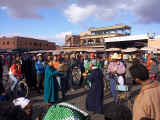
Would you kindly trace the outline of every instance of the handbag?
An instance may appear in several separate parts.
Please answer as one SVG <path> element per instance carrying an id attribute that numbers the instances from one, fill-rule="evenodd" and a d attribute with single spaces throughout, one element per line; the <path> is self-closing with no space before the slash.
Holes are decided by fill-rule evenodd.
<path id="1" fill-rule="evenodd" d="M 124 85 L 124 80 L 123 76 L 120 75 L 118 78 L 118 82 L 120 85 Z"/>
<path id="2" fill-rule="evenodd" d="M 116 85 L 116 90 L 118 91 L 127 92 L 128 90 L 128 86 L 126 85 Z"/>

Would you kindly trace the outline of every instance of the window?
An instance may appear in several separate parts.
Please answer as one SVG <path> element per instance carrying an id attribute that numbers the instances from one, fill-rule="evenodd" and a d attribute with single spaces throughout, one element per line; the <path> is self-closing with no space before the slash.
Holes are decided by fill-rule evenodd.
<path id="1" fill-rule="evenodd" d="M 88 45 L 93 45 L 94 43 L 95 42 L 91 39 L 88 40 Z"/>
<path id="2" fill-rule="evenodd" d="M 30 42 L 31 47 L 32 46 L 32 42 Z"/>
<path id="3" fill-rule="evenodd" d="M 86 45 L 86 41 L 85 39 L 82 43 L 82 45 Z"/>
<path id="4" fill-rule="evenodd" d="M 7 41 L 7 45 L 9 45 L 9 41 Z"/>
<path id="5" fill-rule="evenodd" d="M 37 43 L 34 43 L 34 46 L 37 46 Z"/>
<path id="6" fill-rule="evenodd" d="M 96 40 L 96 43 L 100 43 L 100 39 L 98 37 Z"/>
<path id="7" fill-rule="evenodd" d="M 3 42 L 3 45 L 5 45 L 5 42 Z"/>

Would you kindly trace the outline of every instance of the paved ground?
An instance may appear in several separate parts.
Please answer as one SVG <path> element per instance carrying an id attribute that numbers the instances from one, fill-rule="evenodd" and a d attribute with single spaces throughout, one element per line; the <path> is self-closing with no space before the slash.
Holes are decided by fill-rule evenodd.
<path id="1" fill-rule="evenodd" d="M 67 100 L 64 102 L 67 102 L 71 104 L 73 104 L 77 106 L 83 110 L 87 112 L 85 108 L 85 101 L 87 93 L 87 89 L 86 91 L 84 88 L 80 88 L 82 89 L 79 89 L 73 92 L 69 92 L 68 97 L 67 95 Z M 32 95 L 31 100 L 32 98 L 34 110 L 34 115 L 36 115 L 42 112 L 47 111 L 47 106 L 43 101 L 43 96 L 39 96 L 35 94 L 37 93 L 33 92 Z M 113 101 L 113 98 L 111 96 L 109 92 L 106 92 L 104 98 L 104 108 L 106 108 L 109 103 L 110 105 Z M 97 114 L 93 116 L 92 115 L 92 120 L 104 120 L 104 116 L 102 115 Z M 135 93 L 137 94 L 137 90 L 139 89 L 139 86 L 135 87 L 133 87 L 132 90 L 132 94 L 136 94 Z M 128 104 L 128 102 L 126 101 L 124 101 L 121 103 L 127 106 Z M 133 104 L 133 101 L 132 102 Z"/>
<path id="2" fill-rule="evenodd" d="M 67 96 L 67 98 L 65 102 L 67 102 L 71 104 L 73 104 L 77 106 L 81 109 L 87 112 L 85 108 L 85 101 L 87 93 L 87 90 L 83 88 L 79 89 L 78 89 L 73 92 L 69 92 Z M 33 118 L 38 115 L 47 111 L 47 107 L 46 103 L 44 103 L 43 99 L 43 95 L 39 95 L 34 91 L 32 91 L 31 94 L 31 98 L 33 105 Z M 104 108 L 108 106 L 106 105 L 112 103 L 113 99 L 111 96 L 109 91 L 105 91 L 104 102 Z M 104 116 L 103 115 L 99 115 L 97 114 L 93 116 L 92 115 L 92 120 L 104 120 Z M 134 96 L 138 93 L 135 91 L 139 90 L 139 86 L 134 86 L 130 89 L 131 93 L 129 94 L 133 94 Z M 7 74 L 7 70 L 6 67 L 4 68 L 5 70 L 4 74 Z M 123 102 L 122 103 L 122 104 L 127 105 L 127 102 L 125 101 Z"/>

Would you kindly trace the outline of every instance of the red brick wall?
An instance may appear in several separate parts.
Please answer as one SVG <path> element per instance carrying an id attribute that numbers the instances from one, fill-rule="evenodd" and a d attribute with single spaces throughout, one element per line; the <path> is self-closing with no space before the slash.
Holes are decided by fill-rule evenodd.
<path id="1" fill-rule="evenodd" d="M 0 38 L 0 49 L 15 49 L 17 47 L 16 44 L 16 38 L 11 38 L 4 37 Z"/>
<path id="2" fill-rule="evenodd" d="M 53 42 L 49 42 L 44 40 L 40 40 L 31 38 L 19 37 L 14 37 L 10 38 L 6 37 L 2 37 L 1 39 L 0 37 L 0 49 L 17 49 L 21 48 L 28 49 L 39 49 L 50 50 L 48 49 L 52 50 L 56 49 L 56 44 Z"/>

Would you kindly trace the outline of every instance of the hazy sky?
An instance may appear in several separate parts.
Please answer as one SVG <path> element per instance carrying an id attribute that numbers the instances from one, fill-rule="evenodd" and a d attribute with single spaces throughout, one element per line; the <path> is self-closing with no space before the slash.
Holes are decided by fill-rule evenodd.
<path id="1" fill-rule="evenodd" d="M 160 17 L 159 13 L 160 9 L 159 4 L 160 6 L 160 0 L 78 0 L 19 0 L 0 0 L 0 36 L 11 36 L 18 35 L 39 38 L 57 42 L 57 43 L 62 45 L 64 42 L 64 36 L 67 34 L 78 34 L 81 32 L 86 32 L 89 27 L 98 27 L 109 26 L 122 23 L 132 26 L 132 34 L 143 34 L 155 32 L 156 34 L 160 34 Z"/>

